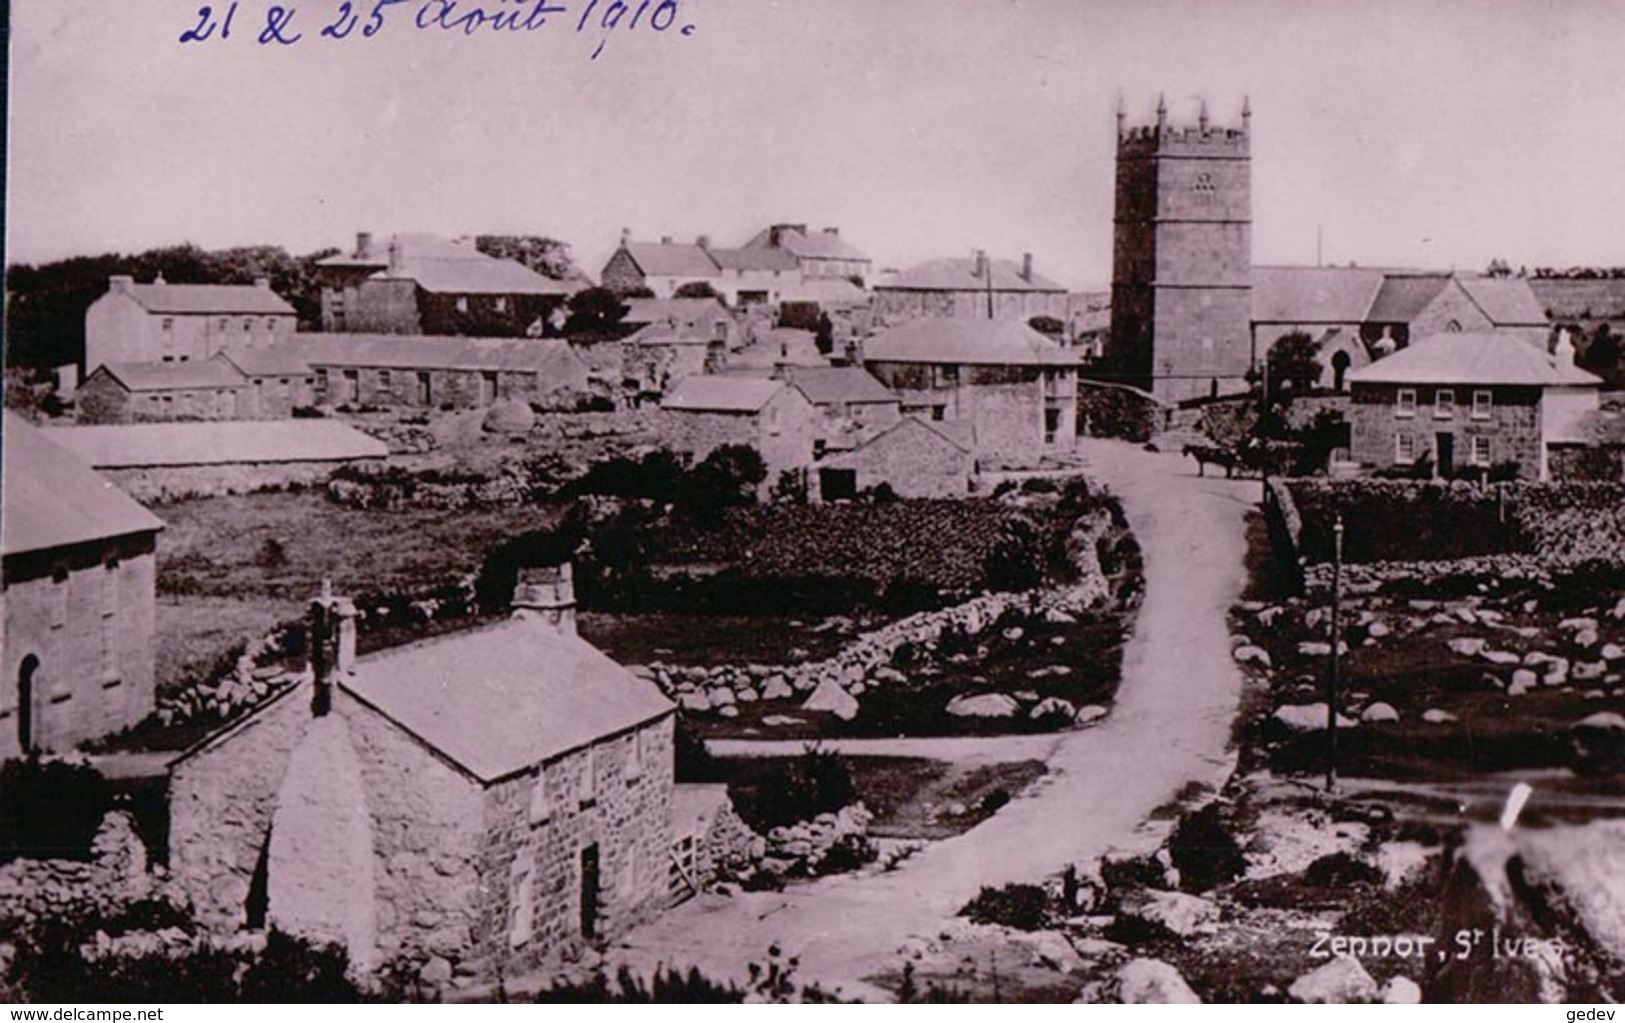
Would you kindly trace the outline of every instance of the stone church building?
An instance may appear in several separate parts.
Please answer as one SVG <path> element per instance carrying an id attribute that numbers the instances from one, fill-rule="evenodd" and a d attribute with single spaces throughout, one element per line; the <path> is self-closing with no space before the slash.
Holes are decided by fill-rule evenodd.
<path id="1" fill-rule="evenodd" d="M 184 753 L 171 764 L 170 862 L 173 876 L 193 900 L 200 923 L 218 931 L 268 927 L 346 945 L 358 973 L 388 965 L 409 968 L 437 985 L 490 983 L 573 957 L 659 911 L 666 904 L 672 824 L 674 706 L 650 683 L 638 679 L 577 636 L 569 570 L 517 589 L 514 616 L 497 624 L 357 657 L 354 604 L 325 594 L 311 606 L 312 676 Z"/>
<path id="2" fill-rule="evenodd" d="M 1172 401 L 1243 390 L 1251 359 L 1251 285 L 1250 106 L 1243 107 L 1239 129 L 1212 126 L 1204 103 L 1196 127 L 1170 125 L 1165 101 L 1159 101 L 1155 125 L 1129 128 L 1119 107 L 1111 342 L 1107 355 L 1125 381 Z"/>

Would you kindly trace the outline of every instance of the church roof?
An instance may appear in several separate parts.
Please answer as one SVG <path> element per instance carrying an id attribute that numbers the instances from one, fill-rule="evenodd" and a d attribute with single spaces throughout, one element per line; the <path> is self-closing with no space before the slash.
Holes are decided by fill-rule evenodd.
<path id="1" fill-rule="evenodd" d="M 1252 272 L 1252 320 L 1262 323 L 1303 324 L 1356 324 L 1364 321 L 1385 278 L 1381 270 L 1361 268 L 1334 267 L 1255 266 Z"/>

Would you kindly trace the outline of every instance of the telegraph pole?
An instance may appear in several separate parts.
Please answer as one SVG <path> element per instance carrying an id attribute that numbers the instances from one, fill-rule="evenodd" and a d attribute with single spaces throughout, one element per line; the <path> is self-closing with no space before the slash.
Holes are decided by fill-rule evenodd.
<path id="1" fill-rule="evenodd" d="M 1331 615 L 1330 668 L 1327 699 L 1327 755 L 1326 792 L 1332 793 L 1336 786 L 1337 736 L 1337 714 L 1340 683 L 1340 655 L 1341 633 L 1340 621 L 1341 585 L 1341 571 L 1343 554 L 1344 524 L 1341 511 L 1336 514 L 1333 527 L 1334 543 Z"/>

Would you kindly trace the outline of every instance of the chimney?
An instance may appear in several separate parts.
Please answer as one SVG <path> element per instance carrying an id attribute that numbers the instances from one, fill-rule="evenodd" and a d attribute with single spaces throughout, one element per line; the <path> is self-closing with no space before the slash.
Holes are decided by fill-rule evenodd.
<path id="1" fill-rule="evenodd" d="M 977 248 L 974 252 L 974 276 L 979 279 L 989 276 L 989 265 L 987 256 L 984 250 Z"/>
<path id="2" fill-rule="evenodd" d="M 1033 256 L 1031 252 L 1025 252 L 1023 256 L 1022 272 L 1021 275 L 1024 280 L 1031 283 L 1033 279 Z"/>
<path id="3" fill-rule="evenodd" d="M 824 228 L 823 229 L 823 233 L 828 236 L 839 237 L 839 226 L 829 226 Z"/>
<path id="4" fill-rule="evenodd" d="M 357 611 L 352 599 L 333 596 L 331 580 L 324 578 L 320 595 L 309 604 L 307 643 L 310 667 L 314 683 L 311 711 L 315 717 L 325 716 L 331 709 L 334 678 L 351 674 L 355 671 L 356 653 Z"/>
<path id="5" fill-rule="evenodd" d="M 166 285 L 167 282 L 162 272 L 160 270 L 155 276 L 152 283 L 156 285 Z"/>
<path id="6" fill-rule="evenodd" d="M 388 248 L 388 272 L 392 275 L 399 274 L 403 267 L 401 246 L 398 238 L 391 238 Z"/>
<path id="7" fill-rule="evenodd" d="M 363 231 L 356 234 L 356 245 L 355 256 L 359 258 L 367 256 L 372 247 L 372 233 Z"/>
<path id="8" fill-rule="evenodd" d="M 256 276 L 253 281 L 254 287 L 259 289 L 266 290 L 270 289 L 270 281 L 268 277 L 264 276 Z"/>
<path id="9" fill-rule="evenodd" d="M 557 566 L 521 569 L 512 602 L 514 617 L 538 622 L 549 627 L 562 636 L 576 636 L 576 602 L 573 587 L 573 566 L 567 562 Z"/>
<path id="10" fill-rule="evenodd" d="M 632 242 L 632 233 L 630 227 L 624 227 L 621 229 L 620 242 L 621 247 L 626 247 Z"/>
<path id="11" fill-rule="evenodd" d="M 109 277 L 109 291 L 114 293 L 127 294 L 134 283 L 132 275 L 113 275 Z"/>
<path id="12" fill-rule="evenodd" d="M 661 237 L 661 244 L 668 246 L 673 244 L 673 237 L 669 235 L 665 235 Z"/>
<path id="13" fill-rule="evenodd" d="M 701 234 L 696 237 L 696 245 L 702 249 L 710 249 L 710 239 L 708 235 Z"/>

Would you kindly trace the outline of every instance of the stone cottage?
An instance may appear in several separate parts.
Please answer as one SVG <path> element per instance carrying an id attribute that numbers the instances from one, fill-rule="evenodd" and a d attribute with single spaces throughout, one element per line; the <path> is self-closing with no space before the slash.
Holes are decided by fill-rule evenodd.
<path id="1" fill-rule="evenodd" d="M 255 418 L 254 391 L 247 378 L 231 364 L 218 357 L 180 363 L 146 362 L 103 362 L 80 385 L 76 398 L 79 421 L 86 424 L 218 420 Z"/>
<path id="2" fill-rule="evenodd" d="M 838 453 L 819 462 L 819 489 L 822 500 L 849 499 L 883 484 L 904 498 L 958 498 L 967 495 L 975 471 L 974 440 L 964 422 L 932 422 L 908 415 L 849 451 Z"/>
<path id="3" fill-rule="evenodd" d="M 1510 333 L 1447 333 L 1421 339 L 1405 349 L 1350 373 L 1353 460 L 1380 469 L 1430 462 L 1435 474 L 1450 477 L 1465 466 L 1479 469 L 1514 462 L 1521 478 L 1548 479 L 1548 446 L 1582 438 L 1586 415 L 1598 409 L 1600 378 L 1574 367 L 1571 348 L 1554 356 Z"/>
<path id="4" fill-rule="evenodd" d="M 1046 453 L 1073 449 L 1076 443 L 1079 356 L 1019 321 L 925 318 L 882 331 L 865 343 L 863 364 L 886 386 L 902 396 L 904 412 L 916 411 L 935 421 L 967 421 L 975 433 L 978 453 L 1030 461 Z"/>
<path id="5" fill-rule="evenodd" d="M 490 983 L 564 960 L 615 937 L 666 905 L 672 829 L 674 707 L 653 684 L 638 679 L 576 635 L 570 576 L 565 569 L 517 588 L 512 619 L 500 623 L 358 657 L 353 603 L 325 594 L 311 605 L 312 665 L 310 677 L 184 753 L 171 764 L 170 861 L 174 879 L 192 898 L 200 922 L 217 931 L 267 927 L 345 944 L 358 970 L 405 964 L 436 984 Z"/>
<path id="6" fill-rule="evenodd" d="M 875 315 L 883 323 L 898 323 L 917 318 L 1009 319 L 1023 322 L 1042 315 L 1064 321 L 1068 313 L 1068 293 L 1063 286 L 1035 272 L 1032 254 L 1025 254 L 1021 262 L 990 258 L 980 251 L 970 258 L 945 258 L 928 261 L 881 279 L 874 284 Z"/>
<path id="7" fill-rule="evenodd" d="M 822 434 L 823 417 L 801 391 L 778 380 L 724 376 L 690 376 L 677 384 L 660 404 L 670 445 L 697 463 L 718 447 L 742 444 L 757 449 L 767 467 L 769 475 L 763 486 L 771 486 L 780 473 L 804 471 L 812 464 L 815 445 Z"/>
<path id="8" fill-rule="evenodd" d="M 137 724 L 154 709 L 155 547 L 162 522 L 14 413 L 4 415 L 4 490 L 0 544 L 3 548 L 4 612 L 3 676 L 0 680 L 0 760 L 21 756 L 32 750 L 61 751 Z"/>

